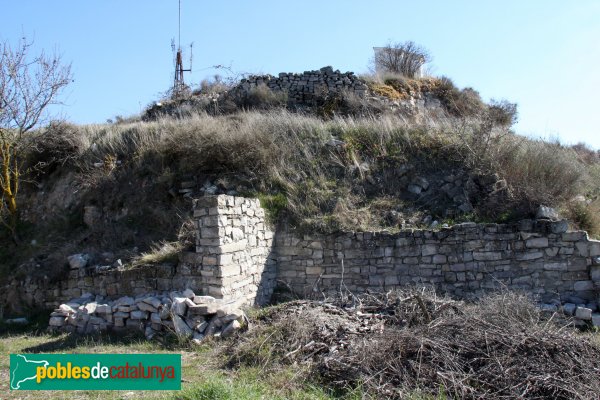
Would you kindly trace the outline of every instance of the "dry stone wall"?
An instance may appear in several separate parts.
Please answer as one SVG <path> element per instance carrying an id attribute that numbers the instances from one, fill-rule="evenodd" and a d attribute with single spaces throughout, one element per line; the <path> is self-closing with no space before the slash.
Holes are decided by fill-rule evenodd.
<path id="1" fill-rule="evenodd" d="M 272 251 L 273 233 L 265 222 L 265 212 L 260 206 L 259 200 L 223 195 L 199 198 L 195 203 L 193 214 L 197 224 L 196 252 L 187 254 L 182 260 L 183 267 L 198 271 L 206 285 L 207 294 L 226 299 L 241 299 L 248 304 L 263 304 L 269 299 L 274 287 L 276 268 L 276 264 Z"/>
<path id="2" fill-rule="evenodd" d="M 454 297 L 471 299 L 502 288 L 521 290 L 536 296 L 545 303 L 566 304 L 596 312 L 600 290 L 600 242 L 589 239 L 585 231 L 567 232 L 567 221 L 526 220 L 514 225 L 466 223 L 438 230 L 404 230 L 396 233 L 378 232 L 356 232 L 327 235 L 316 234 L 300 236 L 281 227 L 274 233 L 266 224 L 264 212 L 257 199 L 220 195 L 203 197 L 195 201 L 193 213 L 197 226 L 196 249 L 182 254 L 177 265 L 152 265 L 131 269 L 89 265 L 85 255 L 75 255 L 69 258 L 68 277 L 61 281 L 14 280 L 0 291 L 3 304 L 25 297 L 30 307 L 56 308 L 70 299 L 101 296 L 106 301 L 124 296 L 144 298 L 153 294 L 190 289 L 200 296 L 212 296 L 220 301 L 242 305 L 265 304 L 270 298 L 277 281 L 302 295 L 329 293 L 348 290 L 359 293 L 367 290 L 383 291 L 406 285 L 430 285 Z"/>
<path id="3" fill-rule="evenodd" d="M 226 301 L 234 300 L 245 305 L 263 304 L 268 301 L 275 285 L 276 263 L 272 248 L 273 234 L 265 222 L 265 213 L 257 199 L 221 195 L 204 197 L 195 201 L 193 212 L 197 229 L 196 250 L 182 253 L 178 265 L 168 264 L 148 265 L 135 268 L 89 265 L 85 254 L 76 254 L 69 257 L 69 267 L 65 279 L 56 281 L 45 279 L 32 280 L 28 278 L 24 280 L 14 279 L 0 291 L 0 304 L 20 304 L 24 306 L 18 313 L 27 308 L 41 308 L 52 309 L 72 299 L 88 296 L 101 296 L 108 299 L 123 296 L 143 296 L 151 293 L 190 289 L 197 293 Z"/>
<path id="4" fill-rule="evenodd" d="M 567 232 L 567 221 L 527 220 L 515 225 L 465 223 L 437 231 L 429 230 L 408 230 L 393 234 L 382 232 L 347 233 L 335 235 L 309 235 L 299 238 L 291 233 L 278 233 L 275 245 L 277 254 L 278 278 L 300 294 L 337 292 L 345 289 L 357 292 L 368 290 L 380 291 L 406 285 L 433 285 L 439 290 L 458 298 L 477 298 L 488 292 L 504 288 L 524 291 L 537 296 L 541 301 L 582 304 L 596 308 L 600 286 L 600 242 L 587 239 L 587 232 Z"/>
<path id="5" fill-rule="evenodd" d="M 355 94 L 360 97 L 364 97 L 367 92 L 367 85 L 352 72 L 341 73 L 338 69 L 334 71 L 332 67 L 328 66 L 314 71 L 306 71 L 302 73 L 281 73 L 276 77 L 270 75 L 252 76 L 242 80 L 237 88 L 241 96 L 249 94 L 253 90 L 263 85 L 275 92 L 283 92 L 287 93 L 289 102 L 300 104 L 311 104 L 319 97 L 329 93 L 338 93 L 343 91 L 347 91 Z"/>

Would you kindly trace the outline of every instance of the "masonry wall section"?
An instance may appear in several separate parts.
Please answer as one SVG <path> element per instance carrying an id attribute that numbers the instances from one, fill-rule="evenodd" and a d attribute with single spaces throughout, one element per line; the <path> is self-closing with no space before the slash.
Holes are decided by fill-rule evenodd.
<path id="1" fill-rule="evenodd" d="M 600 242 L 589 239 L 585 231 L 567 232 L 568 224 L 564 221 L 526 220 L 514 225 L 466 223 L 439 230 L 407 230 L 396 233 L 376 232 L 357 232 L 328 235 L 300 235 L 280 227 L 274 233 L 265 223 L 265 213 L 256 199 L 220 195 L 200 198 L 195 203 L 193 213 L 197 228 L 196 251 L 183 252 L 177 265 L 150 265 L 132 269 L 110 269 L 95 265 L 69 269 L 64 279 L 53 282 L 47 278 L 35 280 L 29 277 L 19 280 L 15 278 L 0 290 L 0 302 L 14 311 L 19 306 L 54 308 L 59 304 L 87 293 L 112 298 L 187 289 L 192 289 L 196 294 L 207 295 L 248 305 L 261 305 L 268 302 L 278 280 L 302 296 L 349 290 L 358 293 L 368 290 L 383 291 L 406 285 L 429 285 L 456 298 L 472 299 L 502 288 L 521 290 L 536 296 L 543 302 L 557 301 L 581 304 L 600 301 Z"/>
<path id="2" fill-rule="evenodd" d="M 523 221 L 517 225 L 481 224 L 467 223 L 438 231 L 426 230 L 409 230 L 393 234 L 369 232 L 331 235 L 310 235 L 299 237 L 292 233 L 278 232 L 274 249 L 277 253 L 278 278 L 298 293 L 304 295 L 338 292 L 345 289 L 358 293 L 368 290 L 383 291 L 406 285 L 430 285 L 454 297 L 472 299 L 502 288 L 522 291 L 538 296 L 541 301 L 570 301 L 578 304 L 598 301 L 600 283 L 600 242 L 589 240 L 586 232 L 567 232 L 567 221 Z"/>

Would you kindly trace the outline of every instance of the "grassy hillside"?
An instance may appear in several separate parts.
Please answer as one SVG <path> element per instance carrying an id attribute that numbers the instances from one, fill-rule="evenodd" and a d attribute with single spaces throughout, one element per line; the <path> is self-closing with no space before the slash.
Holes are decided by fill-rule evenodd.
<path id="1" fill-rule="evenodd" d="M 302 231 L 375 230 L 450 224 L 462 221 L 508 221 L 531 217 L 541 204 L 555 208 L 576 227 L 589 230 L 595 236 L 600 230 L 598 215 L 599 171 L 598 154 L 582 146 L 573 147 L 517 136 L 509 129 L 516 112 L 508 103 L 483 104 L 477 93 L 469 89 L 459 90 L 447 79 L 404 80 L 394 77 L 368 83 L 373 93 L 385 92 L 387 97 L 369 97 L 357 106 L 354 99 L 337 98 L 312 109 L 292 110 L 269 102 L 269 94 L 256 94 L 253 104 L 269 107 L 232 108 L 215 114 L 201 104 L 176 113 L 187 103 L 174 99 L 172 113 L 148 120 L 137 118 L 104 124 L 79 126 L 55 122 L 32 135 L 33 150 L 25 160 L 31 172 L 21 194 L 22 242 L 17 248 L 7 235 L 0 232 L 0 263 L 7 272 L 26 262 L 24 271 L 61 272 L 68 254 L 85 251 L 112 260 L 131 261 L 154 249 L 167 248 L 166 257 L 192 243 L 189 218 L 192 197 L 222 193 L 259 197 L 274 223 L 285 223 Z M 444 114 L 412 116 L 380 106 L 390 100 L 420 97 L 435 97 L 443 106 Z"/>

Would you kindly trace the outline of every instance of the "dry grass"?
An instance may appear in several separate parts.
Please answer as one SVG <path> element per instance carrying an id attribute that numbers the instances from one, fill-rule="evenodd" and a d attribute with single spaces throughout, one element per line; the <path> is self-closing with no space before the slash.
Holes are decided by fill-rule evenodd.
<path id="1" fill-rule="evenodd" d="M 146 265 L 151 264 L 158 264 L 168 262 L 177 262 L 180 253 L 182 249 L 182 246 L 180 242 L 168 242 L 152 246 L 152 250 L 148 252 L 143 252 L 132 260 L 132 266 Z"/>
<path id="2" fill-rule="evenodd" d="M 480 215 L 498 215 L 509 209 L 520 209 L 526 214 L 542 204 L 568 209 L 570 198 L 590 190 L 593 180 L 588 177 L 592 167 L 582 162 L 574 150 L 559 144 L 527 139 L 510 133 L 506 127 L 490 125 L 488 119 L 432 120 L 416 125 L 397 116 L 340 117 L 324 120 L 312 116 L 279 110 L 267 112 L 243 112 L 226 116 L 213 116 L 202 113 L 184 119 L 164 118 L 151 122 L 138 122 L 107 125 L 79 126 L 76 151 L 66 156 L 88 177 L 99 177 L 106 181 L 107 174 L 118 180 L 119 170 L 125 179 L 132 176 L 155 176 L 160 181 L 170 182 L 184 175 L 208 175 L 243 181 L 248 195 L 285 196 L 277 215 L 289 217 L 301 225 L 310 220 L 326 225 L 345 212 L 363 212 L 377 197 L 395 196 L 394 182 L 384 182 L 394 178 L 388 171 L 407 163 L 430 170 L 443 170 L 452 166 L 475 174 L 494 175 L 506 180 L 512 197 L 510 201 L 493 210 L 481 210 Z M 118 168 L 102 173 L 93 165 L 103 164 L 110 158 Z M 379 193 L 365 191 L 376 179 L 380 184 Z M 328 146 L 331 139 L 343 140 L 344 146 Z M 338 227 L 353 229 L 351 219 Z M 372 216 L 371 221 L 381 220 L 381 216 Z"/>

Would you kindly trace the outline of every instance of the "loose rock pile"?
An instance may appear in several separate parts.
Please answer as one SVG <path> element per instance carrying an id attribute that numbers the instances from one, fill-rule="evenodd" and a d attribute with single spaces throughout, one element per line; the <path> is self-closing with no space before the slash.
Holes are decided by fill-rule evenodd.
<path id="1" fill-rule="evenodd" d="M 596 302 L 591 302 L 584 304 L 566 303 L 562 305 L 558 304 L 541 304 L 541 310 L 547 312 L 560 312 L 569 317 L 573 317 L 576 326 L 584 326 L 590 324 L 595 327 L 600 327 L 600 313 L 598 312 L 598 307 Z"/>
<path id="2" fill-rule="evenodd" d="M 139 330 L 144 332 L 146 338 L 151 339 L 159 334 L 172 333 L 181 338 L 189 339 L 198 344 L 208 337 L 225 337 L 240 329 L 247 318 L 236 301 L 224 301 L 208 296 L 196 296 L 192 290 L 187 289 L 183 293 L 175 292 L 159 294 L 150 294 L 133 297 L 125 296 L 112 301 L 107 300 L 102 297 L 88 294 L 60 305 L 51 315 L 49 325 L 51 330 L 68 332 L 89 333 L 105 331 Z"/>
<path id="3" fill-rule="evenodd" d="M 316 97 L 332 92 L 337 93 L 343 90 L 351 92 L 360 97 L 364 97 L 368 88 L 365 82 L 360 79 L 352 72 L 341 73 L 338 69 L 334 71 L 332 67 L 328 66 L 314 71 L 306 71 L 302 73 L 279 73 L 278 78 L 270 75 L 251 76 L 246 79 L 242 79 L 236 90 L 242 94 L 251 92 L 254 89 L 263 85 L 275 92 L 284 92 L 288 93 L 288 101 L 292 103 L 309 104 L 313 102 Z"/>

